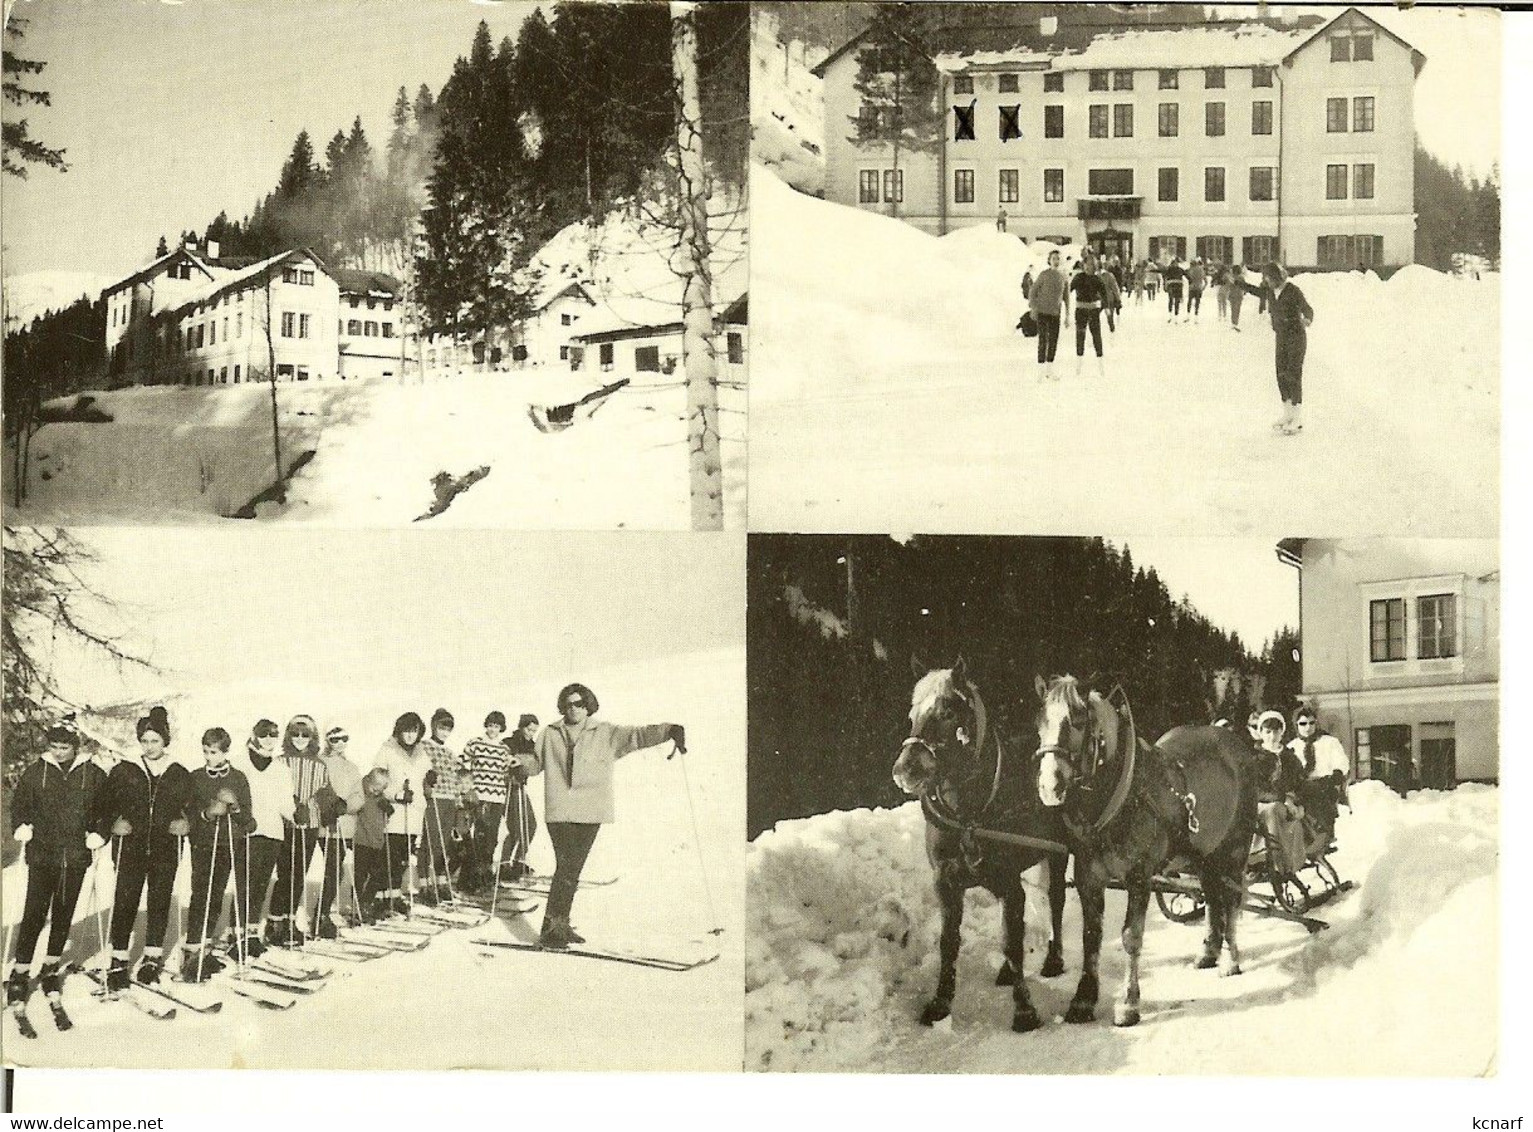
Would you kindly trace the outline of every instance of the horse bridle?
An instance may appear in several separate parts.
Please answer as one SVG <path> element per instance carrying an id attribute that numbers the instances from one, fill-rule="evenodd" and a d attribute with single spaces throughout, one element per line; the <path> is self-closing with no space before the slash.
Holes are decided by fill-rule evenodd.
<path id="1" fill-rule="evenodd" d="M 955 685 L 952 692 L 970 709 L 975 718 L 975 740 L 972 746 L 975 753 L 982 753 L 986 742 L 994 737 L 996 752 L 990 792 L 980 813 L 987 809 L 999 792 L 1003 766 L 1003 749 L 998 736 L 989 735 L 993 728 L 987 726 L 987 718 L 982 706 L 977 704 Z M 918 735 L 911 735 L 904 740 L 900 749 L 901 757 L 912 748 L 922 749 L 930 755 L 936 771 L 933 782 L 923 794 L 923 799 L 940 802 L 941 786 L 946 777 L 943 773 L 944 761 L 939 745 Z M 983 774 L 983 766 L 958 779 L 960 785 L 968 783 Z M 959 740 L 961 748 L 970 745 Z M 970 685 L 971 689 L 977 698 L 977 690 Z"/>
<path id="2" fill-rule="evenodd" d="M 1086 706 L 1090 717 L 1086 726 L 1079 727 L 1087 741 L 1079 754 L 1087 768 L 1084 774 L 1077 771 L 1077 752 L 1060 743 L 1041 744 L 1035 756 L 1036 761 L 1050 754 L 1065 761 L 1077 781 L 1076 794 L 1092 794 L 1098 787 L 1095 783 L 1097 772 L 1103 767 L 1106 739 L 1087 698 Z M 1116 818 L 1126 798 L 1135 773 L 1136 757 L 1132 737 L 1126 749 L 1119 752 L 1119 774 L 1103 811 L 1088 825 L 1083 825 L 1067 813 L 1064 820 L 1073 833 L 1083 837 L 1100 833 Z M 1109 707 L 1120 689 L 1115 689 L 1103 700 Z M 1076 730 L 1073 712 L 1070 718 L 1071 729 Z"/>

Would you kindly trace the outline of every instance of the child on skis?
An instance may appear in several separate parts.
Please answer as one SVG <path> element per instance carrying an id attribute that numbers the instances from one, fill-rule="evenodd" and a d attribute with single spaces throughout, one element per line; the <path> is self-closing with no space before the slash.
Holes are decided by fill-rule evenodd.
<path id="1" fill-rule="evenodd" d="M 201 982 L 224 967 L 214 948 L 204 948 L 217 926 L 214 906 L 220 906 L 237 858 L 235 846 L 256 826 L 250 788 L 244 774 L 230 763 L 231 738 L 226 730 L 217 726 L 206 731 L 201 739 L 205 766 L 190 773 L 190 793 L 184 815 L 191 829 L 192 893 L 183 951 L 181 977 L 186 982 Z M 236 933 L 243 926 L 237 886 L 233 914 Z"/>
<path id="2" fill-rule="evenodd" d="M 79 737 L 69 728 L 54 725 L 45 731 L 46 751 L 22 773 L 11 795 L 12 837 L 22 845 L 27 871 L 24 910 L 17 934 L 15 963 L 6 984 L 6 1006 L 24 1004 L 31 993 L 31 963 L 45 920 L 50 923 L 48 946 L 39 976 L 40 987 L 49 1000 L 58 1001 L 62 987 L 61 961 L 87 868 L 92 866 L 95 854 L 105 845 L 111 822 L 103 805 L 107 776 L 100 766 L 79 754 Z"/>
<path id="3" fill-rule="evenodd" d="M 184 813 L 191 789 L 190 771 L 168 758 L 171 731 L 165 709 L 158 705 L 137 721 L 135 730 L 141 748 L 137 758 L 124 758 L 109 772 L 103 803 L 110 821 L 116 876 L 110 931 L 112 956 L 106 984 L 110 991 L 121 991 L 129 985 L 129 965 L 133 932 L 141 898 L 147 886 L 148 898 L 143 957 L 136 976 L 141 983 L 155 983 L 163 972 L 163 953 L 175 878 L 179 869 L 182 839 L 189 832 Z"/>
<path id="4" fill-rule="evenodd" d="M 387 771 L 393 809 L 388 819 L 385 861 L 388 874 L 386 895 L 391 910 L 404 915 L 411 906 L 406 899 L 408 867 L 423 828 L 424 809 L 418 793 L 427 772 L 432 769 L 430 758 L 419 748 L 425 733 L 425 726 L 418 713 L 406 712 L 397 718 L 390 737 L 379 750 L 372 766 Z"/>
<path id="5" fill-rule="evenodd" d="M 387 847 L 387 825 L 395 807 L 387 796 L 390 785 L 388 771 L 377 766 L 361 779 L 363 799 L 355 817 L 354 836 L 354 882 L 358 916 L 366 924 L 387 915 L 390 910 L 379 906 L 384 900 L 382 894 L 391 883 Z"/>
<path id="6" fill-rule="evenodd" d="M 470 740 L 463 753 L 471 783 L 471 804 L 474 832 L 462 880 L 465 890 L 484 894 L 494 883 L 493 873 L 502 820 L 505 816 L 507 777 L 509 770 L 509 754 L 503 742 L 506 725 L 505 715 L 496 709 L 485 716 L 483 735 Z"/>
<path id="7" fill-rule="evenodd" d="M 268 718 L 256 722 L 243 753 L 230 761 L 245 779 L 250 795 L 247 812 L 250 818 L 235 844 L 235 889 L 240 911 L 235 931 L 243 933 L 243 939 L 236 937 L 229 951 L 231 956 L 259 957 L 267 948 L 261 933 L 262 912 L 274 871 L 283 850 L 285 827 L 295 811 L 293 779 L 285 763 L 278 758 L 279 726 Z"/>
<path id="8" fill-rule="evenodd" d="M 536 716 L 525 712 L 519 718 L 518 728 L 505 742 L 511 758 L 507 788 L 510 802 L 506 816 L 511 859 L 503 868 L 510 880 L 520 880 L 532 872 L 525 861 L 538 828 L 538 822 L 526 789 L 529 776 L 521 760 L 534 756 L 539 722 Z"/>
<path id="9" fill-rule="evenodd" d="M 460 816 L 467 803 L 472 783 L 460 754 L 447 745 L 455 726 L 454 717 L 444 708 L 438 708 L 431 717 L 431 736 L 420 743 L 419 749 L 432 764 L 422 780 L 424 813 L 421 860 L 424 875 L 420 881 L 417 899 L 427 905 L 437 904 L 451 893 L 451 872 L 461 854 L 456 848 Z"/>
<path id="10" fill-rule="evenodd" d="M 319 842 L 317 808 L 332 806 L 335 795 L 329 785 L 327 765 L 319 756 L 319 730 L 312 716 L 300 714 L 290 720 L 283 734 L 281 761 L 288 769 L 293 785 L 293 808 L 284 826 L 284 841 L 277 864 L 277 874 L 265 936 L 268 946 L 301 947 L 306 939 L 297 922 L 297 912 L 305 906 L 306 878 L 314 850 Z"/>
<path id="11" fill-rule="evenodd" d="M 338 725 L 326 733 L 326 745 L 321 757 L 325 764 L 329 785 L 317 794 L 317 811 L 323 833 L 324 855 L 324 875 L 320 899 L 312 929 L 319 938 L 337 939 L 339 924 L 331 914 L 336 902 L 347 851 L 355 835 L 356 814 L 363 805 L 362 776 L 346 754 L 350 735 Z"/>

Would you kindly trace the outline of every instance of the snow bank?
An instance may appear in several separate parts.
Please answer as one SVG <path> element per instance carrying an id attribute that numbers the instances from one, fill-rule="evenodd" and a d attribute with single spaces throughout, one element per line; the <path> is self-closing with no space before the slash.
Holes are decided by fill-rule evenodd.
<path id="1" fill-rule="evenodd" d="M 953 1020 L 947 1030 L 921 1028 L 914 1019 L 935 986 L 939 919 L 918 805 L 830 814 L 781 824 L 755 840 L 747 856 L 746 1038 L 748 1067 L 765 1070 L 864 1070 L 1089 1073 L 1479 1074 L 1493 1062 L 1497 1042 L 1497 789 L 1472 785 L 1447 793 L 1423 791 L 1401 799 L 1374 782 L 1352 789 L 1352 809 L 1339 818 L 1337 868 L 1359 888 L 1315 912 L 1333 927 L 1312 938 L 1296 925 L 1247 915 L 1241 925 L 1245 974 L 1234 980 L 1190 968 L 1202 929 L 1172 924 L 1150 909 L 1143 973 L 1144 1023 L 1132 1030 L 1068 1026 L 1059 1021 L 1079 974 L 1079 910 L 1073 895 L 1066 901 L 1066 975 L 1045 981 L 1036 976 L 1047 937 L 1046 895 L 1029 875 L 1028 968 L 1033 998 L 1050 1025 L 1024 1038 L 1009 1033 L 1010 992 L 993 986 L 1001 938 L 998 906 L 985 892 L 969 893 Z M 1122 894 L 1109 894 L 1100 1017 L 1105 1018 L 1123 967 L 1116 936 L 1123 914 Z"/>

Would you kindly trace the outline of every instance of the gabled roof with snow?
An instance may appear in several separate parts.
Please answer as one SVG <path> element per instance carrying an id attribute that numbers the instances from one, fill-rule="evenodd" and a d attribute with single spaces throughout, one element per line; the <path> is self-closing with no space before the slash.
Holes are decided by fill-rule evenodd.
<path id="1" fill-rule="evenodd" d="M 215 277 L 215 272 L 209 268 L 206 262 L 184 246 L 179 246 L 104 288 L 100 294 L 103 299 L 107 296 L 151 277 L 161 268 L 175 260 L 184 259 L 191 263 L 211 279 Z"/>
<path id="2" fill-rule="evenodd" d="M 396 277 L 383 273 L 363 270 L 342 268 L 328 269 L 330 275 L 335 279 L 342 293 L 349 294 L 396 297 L 403 293 L 403 285 Z"/>
<path id="3" fill-rule="evenodd" d="M 535 302 L 535 309 L 541 311 L 546 309 L 556 301 L 565 297 L 580 298 L 590 305 L 596 305 L 594 300 L 580 281 L 572 281 L 557 289 L 546 285 L 540 286 L 538 295 Z"/>
<path id="4" fill-rule="evenodd" d="M 680 328 L 682 313 L 683 280 L 673 274 L 664 286 L 644 295 L 607 294 L 579 323 L 580 334 L 572 336 L 575 341 L 612 337 L 668 333 Z M 713 282 L 712 295 L 716 321 L 721 321 L 734 311 L 743 318 L 745 307 L 742 301 L 747 292 L 747 271 L 743 255 L 719 268 Z"/>
<path id="5" fill-rule="evenodd" d="M 262 280 L 283 263 L 300 256 L 312 261 L 320 271 L 334 278 L 334 272 L 324 264 L 320 258 L 308 248 L 294 248 L 257 262 L 235 273 L 212 280 L 209 284 L 164 313 L 168 316 L 179 315 L 191 307 L 207 304 L 224 293 L 243 289 Z"/>

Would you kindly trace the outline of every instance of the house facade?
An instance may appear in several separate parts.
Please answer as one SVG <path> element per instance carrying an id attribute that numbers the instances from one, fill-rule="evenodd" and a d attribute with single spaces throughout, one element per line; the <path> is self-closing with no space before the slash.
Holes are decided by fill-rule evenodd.
<path id="1" fill-rule="evenodd" d="M 570 369 L 572 361 L 571 350 L 579 350 L 575 339 L 582 322 L 598 305 L 580 282 L 570 282 L 555 290 L 550 288 L 542 295 L 532 316 L 516 325 L 511 334 L 511 360 L 515 368 L 533 368 L 550 367 Z"/>
<path id="2" fill-rule="evenodd" d="M 1356 779 L 1382 779 L 1395 789 L 1446 788 L 1465 780 L 1499 780 L 1499 547 L 1493 540 L 1290 539 L 1279 544 L 1279 557 L 1299 570 L 1303 697 L 1317 709 L 1322 727 L 1341 738 L 1352 757 Z"/>
<path id="3" fill-rule="evenodd" d="M 621 377 L 633 378 L 648 373 L 673 374 L 681 365 L 683 328 L 675 307 L 656 303 L 656 317 L 630 321 L 610 316 L 600 320 L 593 314 L 590 327 L 573 338 L 572 367 L 606 381 Z M 746 371 L 747 296 L 743 293 L 716 315 L 714 322 L 719 379 L 744 383 Z"/>
<path id="4" fill-rule="evenodd" d="M 399 280 L 387 274 L 350 269 L 334 269 L 331 273 L 337 282 L 338 312 L 336 320 L 338 347 L 337 375 L 342 379 L 365 377 L 391 377 L 403 375 L 408 357 L 403 304 L 403 287 Z"/>
<path id="5" fill-rule="evenodd" d="M 997 225 L 1026 239 L 1074 240 L 1128 260 L 1194 256 L 1254 264 L 1274 259 L 1298 267 L 1397 266 L 1414 260 L 1414 84 L 1425 57 L 1357 9 L 1294 23 L 1257 19 L 1158 26 L 1142 22 L 1076 24 L 1068 5 L 1057 5 L 1058 14 L 1006 29 L 954 27 L 938 35 L 929 53 L 938 87 L 932 145 L 895 154 L 890 145 L 856 143 L 854 120 L 865 112 L 856 84 L 863 47 L 855 39 L 816 68 L 824 83 L 826 198 L 899 218 L 936 235 L 971 225 Z"/>

